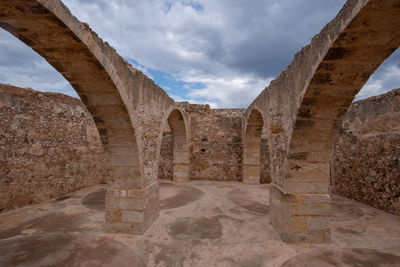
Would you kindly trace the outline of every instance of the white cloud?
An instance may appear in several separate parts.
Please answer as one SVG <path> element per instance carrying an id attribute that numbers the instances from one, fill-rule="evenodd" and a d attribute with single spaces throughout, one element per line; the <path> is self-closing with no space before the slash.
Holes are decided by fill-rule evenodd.
<path id="1" fill-rule="evenodd" d="M 219 107 L 247 107 L 270 82 L 273 78 L 264 79 L 256 78 L 249 75 L 242 75 L 238 74 L 229 76 L 227 75 L 221 77 L 209 75 L 198 75 L 191 73 L 190 75 L 182 76 L 181 79 L 187 82 L 200 82 L 205 84 L 207 88 L 199 89 L 192 89 L 187 95 L 188 97 L 197 98 L 203 98 L 209 101 L 213 101 L 218 104 Z"/>
<path id="2" fill-rule="evenodd" d="M 377 95 L 382 94 L 396 88 L 400 88 L 400 67 L 398 63 L 390 63 L 386 65 L 388 66 L 383 66 L 383 69 L 375 75 L 372 76 L 360 91 L 354 100 L 358 100 Z"/>
<path id="3" fill-rule="evenodd" d="M 89 23 L 92 28 L 104 39 L 116 48 L 124 57 L 135 60 L 147 68 L 164 71 L 185 82 L 205 83 L 206 89 L 192 89 L 178 94 L 184 99 L 213 101 L 220 107 L 245 107 L 264 89 L 268 82 L 289 64 L 296 52 L 310 41 L 313 36 L 330 20 L 335 16 L 345 1 L 341 0 L 330 1 L 310 0 L 254 0 L 250 1 L 238 0 L 178 0 L 174 1 L 156 0 L 137 0 L 133 3 L 127 0 L 64 0 L 66 4 L 78 18 Z"/>
<path id="4" fill-rule="evenodd" d="M 207 104 L 211 107 L 209 108 L 218 108 L 218 104 L 214 102 L 208 101 L 199 101 L 194 99 L 183 97 L 176 95 L 170 94 L 170 97 L 174 99 L 174 101 L 179 102 L 188 102 L 192 104 Z"/>
<path id="5" fill-rule="evenodd" d="M 0 30 L 0 82 L 3 83 L 26 88 L 28 87 L 34 89 L 42 91 L 47 91 L 63 93 L 74 97 L 78 97 L 76 93 L 69 83 L 49 64 L 44 59 L 34 52 L 31 48 L 27 46 L 7 32 Z"/>
<path id="6" fill-rule="evenodd" d="M 81 21 L 85 21 L 106 41 L 116 48 L 119 53 L 127 59 L 139 62 L 138 68 L 152 78 L 148 69 L 153 69 L 163 71 L 184 82 L 203 83 L 206 88 L 198 89 L 188 86 L 179 92 L 170 85 L 166 90 L 183 100 L 187 99 L 198 103 L 207 102 L 219 107 L 245 107 L 265 88 L 272 78 L 279 74 L 291 61 L 294 54 L 307 44 L 316 33 L 337 14 L 345 0 L 219 0 L 62 0 Z M 50 66 L 30 49 L 8 34 L 0 33 L 0 81 L 41 90 L 61 91 L 70 94 L 74 94 L 70 85 Z M 387 61 L 394 66 L 385 65 L 383 69 L 373 76 L 357 97 L 357 99 L 384 92 L 398 86 L 398 74 L 400 55 Z"/>

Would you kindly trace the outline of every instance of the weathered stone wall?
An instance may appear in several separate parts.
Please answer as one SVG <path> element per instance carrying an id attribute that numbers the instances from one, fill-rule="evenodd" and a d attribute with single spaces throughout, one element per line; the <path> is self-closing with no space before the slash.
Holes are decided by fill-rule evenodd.
<path id="1" fill-rule="evenodd" d="M 271 215 L 271 222 L 285 241 L 296 242 L 325 242 L 330 239 L 329 218 L 331 214 L 329 191 L 329 178 L 331 157 L 335 138 L 344 117 L 355 96 L 367 81 L 370 76 L 400 45 L 400 38 L 393 38 L 400 35 L 400 17 L 398 13 L 399 1 L 363 0 L 348 0 L 335 18 L 330 22 L 312 39 L 311 43 L 302 49 L 288 66 L 253 102 L 245 112 L 245 119 L 256 109 L 262 112 L 265 122 L 270 151 L 272 186 L 270 191 Z M 244 125 L 248 124 L 246 119 Z"/>
<path id="2" fill-rule="evenodd" d="M 190 179 L 199 180 L 241 180 L 241 164 L 242 160 L 241 137 L 241 129 L 243 109 L 212 109 L 207 105 L 191 104 L 184 102 L 179 104 L 180 109 L 184 110 L 190 116 L 190 139 L 189 143 L 190 155 Z M 172 179 L 173 138 L 166 129 L 164 135 L 160 158 L 159 178 Z"/>
<path id="3" fill-rule="evenodd" d="M 5 85 L 0 85 L 0 210 L 7 210 L 56 197 L 79 189 L 106 181 L 107 173 L 104 162 L 104 155 L 98 132 L 92 118 L 80 100 L 60 94 L 38 92 L 28 89 L 23 89 Z"/>
<path id="4" fill-rule="evenodd" d="M 173 136 L 171 132 L 167 132 L 163 133 L 163 137 L 162 142 L 160 154 L 159 163 L 158 178 L 161 179 L 167 179 L 172 180 L 173 178 Z"/>
<path id="5" fill-rule="evenodd" d="M 262 135 L 260 147 L 261 145 L 260 160 L 260 183 L 271 183 L 271 168 L 270 164 L 269 147 L 268 140 L 264 135 L 263 137 Z"/>
<path id="6" fill-rule="evenodd" d="M 395 214 L 400 215 L 400 97 L 400 88 L 386 94 L 353 103 L 346 116 L 340 130 L 334 150 L 331 168 L 331 175 L 332 191 L 340 195 L 360 201 Z"/>
<path id="7" fill-rule="evenodd" d="M 148 77 L 125 61 L 114 49 L 100 39 L 96 33 L 92 31 L 88 25 L 77 20 L 60 0 L 49 1 L 45 0 L 29 0 L 27 1 L 0 1 L 0 27 L 9 32 L 36 51 L 67 79 L 80 97 L 94 119 L 107 157 L 106 163 L 110 167 L 113 186 L 107 193 L 106 202 L 106 221 L 105 230 L 109 232 L 142 234 L 158 216 L 158 204 L 159 198 L 157 176 L 159 151 L 161 146 L 162 128 L 165 114 L 175 102 Z M 135 211 L 138 216 L 133 216 L 132 210 L 126 209 L 126 201 L 137 207 Z"/>
<path id="8" fill-rule="evenodd" d="M 191 133 L 190 150 L 191 154 L 190 167 L 190 179 L 219 180 L 241 180 L 241 165 L 242 159 L 241 136 L 241 128 L 242 118 L 244 110 L 240 109 L 210 109 L 208 105 L 191 105 L 186 109 L 191 116 Z"/>
<path id="9" fill-rule="evenodd" d="M 96 128 L 93 121 L 80 100 L 59 94 L 42 93 L 31 90 L 2 85 L 0 89 L 0 172 L 1 176 L 0 209 L 6 210 L 55 197 L 106 180 L 103 151 Z M 400 166 L 399 162 L 400 132 L 400 88 L 387 94 L 354 103 L 346 116 L 335 147 L 332 165 L 332 191 L 393 213 L 400 214 Z M 224 180 L 241 180 L 242 149 L 240 137 L 243 109 L 210 109 L 208 105 L 193 105 L 182 102 L 181 107 L 189 114 L 191 123 L 190 160 L 191 179 Z M 158 177 L 162 179 L 173 179 L 173 137 L 168 124 L 164 130 Z M 270 172 L 268 142 L 264 132 L 261 144 L 261 182 L 266 183 L 271 181 Z"/>

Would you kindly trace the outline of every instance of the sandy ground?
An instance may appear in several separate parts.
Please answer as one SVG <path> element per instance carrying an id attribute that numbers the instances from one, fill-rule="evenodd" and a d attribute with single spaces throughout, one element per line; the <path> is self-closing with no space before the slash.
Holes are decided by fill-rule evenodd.
<path id="1" fill-rule="evenodd" d="M 238 182 L 192 181 L 186 184 L 176 184 L 169 181 L 161 181 L 160 217 L 143 236 L 120 235 L 107 234 L 103 232 L 105 186 L 95 186 L 82 190 L 39 204 L 0 214 L 0 266 L 252 266 L 400 266 L 400 217 L 367 206 L 338 196 L 332 196 L 333 215 L 331 224 L 332 234 L 332 242 L 328 244 L 284 244 L 270 223 L 268 200 L 268 185 L 248 185 Z"/>

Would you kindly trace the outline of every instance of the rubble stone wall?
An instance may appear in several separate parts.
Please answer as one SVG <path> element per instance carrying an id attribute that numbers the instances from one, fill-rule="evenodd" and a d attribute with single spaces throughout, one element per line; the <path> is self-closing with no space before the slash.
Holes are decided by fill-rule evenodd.
<path id="1" fill-rule="evenodd" d="M 345 118 L 337 139 L 334 149 L 331 167 L 331 188 L 332 192 L 367 204 L 400 216 L 400 100 L 400 88 L 386 94 L 369 98 L 352 104 Z"/>
<path id="2" fill-rule="evenodd" d="M 108 176 L 105 166 L 103 149 L 97 129 L 92 118 L 80 100 L 60 94 L 39 92 L 28 89 L 23 89 L 5 85 L 0 85 L 0 210 L 4 211 L 60 196 L 79 189 L 106 181 Z"/>
<path id="3" fill-rule="evenodd" d="M 171 132 L 166 132 L 162 134 L 164 135 L 163 136 L 161 148 L 159 162 L 158 178 L 161 179 L 165 179 L 172 180 L 173 178 L 173 136 Z"/>
<path id="4" fill-rule="evenodd" d="M 106 181 L 108 175 L 105 167 L 103 150 L 95 124 L 81 101 L 61 94 L 45 93 L 0 84 L 0 210 L 7 210 L 59 196 L 87 186 Z M 400 88 L 391 92 L 354 103 L 347 114 L 339 133 L 333 154 L 331 170 L 331 192 L 354 199 L 395 214 L 400 215 Z M 241 181 L 242 173 L 242 149 L 241 145 L 242 109 L 212 109 L 207 105 L 199 105 L 180 103 L 184 110 L 189 114 L 191 123 L 190 158 L 190 179 Z M 173 179 L 173 136 L 168 125 L 164 130 L 159 166 L 158 177 L 162 179 Z M 268 142 L 264 132 L 261 144 L 261 183 L 271 182 Z"/>
<path id="5" fill-rule="evenodd" d="M 190 158 L 190 178 L 197 180 L 233 180 L 237 181 L 241 180 L 242 151 L 241 144 L 241 126 L 244 109 L 210 109 L 208 105 L 190 105 L 186 110 L 191 116 L 191 123 Z"/>
<path id="6" fill-rule="evenodd" d="M 241 144 L 241 128 L 244 109 L 212 109 L 207 105 L 191 104 L 184 102 L 180 104 L 180 108 L 189 114 L 190 118 L 191 135 L 190 140 L 190 179 L 197 180 L 230 180 L 237 181 L 241 180 L 242 151 Z M 173 141 L 173 137 L 166 131 L 164 135 L 160 159 L 159 178 L 172 179 Z"/>
<path id="7" fill-rule="evenodd" d="M 269 153 L 269 148 L 268 139 L 263 135 L 261 139 L 261 144 L 260 163 L 260 168 L 261 166 L 260 173 L 260 183 L 264 184 L 265 183 L 271 183 L 271 165 Z"/>

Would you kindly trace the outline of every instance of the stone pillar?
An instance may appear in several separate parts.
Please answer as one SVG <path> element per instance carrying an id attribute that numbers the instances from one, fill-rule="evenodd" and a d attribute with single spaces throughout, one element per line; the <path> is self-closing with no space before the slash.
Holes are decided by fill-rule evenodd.
<path id="1" fill-rule="evenodd" d="M 272 224 L 280 234 L 283 241 L 288 242 L 301 242 L 322 243 L 330 241 L 330 229 L 329 225 L 331 213 L 330 197 L 329 194 L 293 194 L 285 192 L 283 189 L 274 184 L 272 184 L 270 188 L 270 203 Z"/>
<path id="2" fill-rule="evenodd" d="M 179 182 L 181 183 L 189 181 L 189 158 L 188 160 L 189 152 L 184 150 L 187 148 L 186 143 L 184 144 L 176 144 L 177 138 L 175 138 L 174 150 L 173 171 L 173 179 L 175 182 Z"/>
<path id="3" fill-rule="evenodd" d="M 243 158 L 243 177 L 242 179 L 243 183 L 254 184 L 260 184 L 260 172 L 261 168 L 260 157 L 260 137 L 246 137 L 245 147 L 243 153 L 244 157 Z"/>
<path id="4" fill-rule="evenodd" d="M 158 183 L 156 180 L 154 183 L 141 189 L 111 188 L 107 191 L 106 200 L 106 218 L 105 231 L 111 233 L 118 233 L 142 235 L 157 218 L 159 214 L 159 188 Z"/>
<path id="5" fill-rule="evenodd" d="M 144 179 L 138 159 L 136 147 L 136 143 L 132 142 L 127 142 L 125 146 L 111 148 L 111 154 L 115 157 L 111 160 L 112 166 L 112 181 L 106 195 L 105 213 L 105 231 L 109 233 L 130 234 L 142 235 L 158 217 L 159 213 L 159 186 L 157 180 Z"/>
<path id="6" fill-rule="evenodd" d="M 273 183 L 270 188 L 270 199 L 271 217 L 272 223 L 279 233 L 285 242 L 298 242 L 321 243 L 330 242 L 330 231 L 331 207 L 330 196 L 328 192 L 329 170 L 329 165 L 323 164 L 314 164 L 305 162 L 301 163 L 297 160 L 295 168 L 290 168 L 289 177 L 281 187 Z M 289 166 L 294 166 L 292 160 Z"/>
<path id="7" fill-rule="evenodd" d="M 246 127 L 244 132 L 243 139 L 243 153 L 242 176 L 242 182 L 252 184 L 259 184 L 260 182 L 261 164 L 260 160 L 261 146 L 261 136 L 264 124 L 263 119 L 261 113 L 257 109 L 253 109 L 249 115 Z"/>
<path id="8" fill-rule="evenodd" d="M 174 162 L 173 165 L 173 180 L 176 182 L 183 183 L 189 181 L 189 164 L 185 163 L 178 163 Z"/>
<path id="9" fill-rule="evenodd" d="M 259 184 L 260 182 L 260 164 L 243 163 L 243 183 L 252 184 Z"/>
<path id="10" fill-rule="evenodd" d="M 171 127 L 174 138 L 173 155 L 174 159 L 173 160 L 173 181 L 183 183 L 189 181 L 189 158 L 188 139 L 186 131 L 186 127 L 184 121 L 183 114 L 178 110 L 176 110 L 170 114 L 169 123 Z"/>

